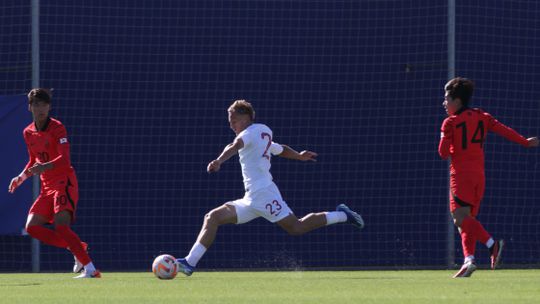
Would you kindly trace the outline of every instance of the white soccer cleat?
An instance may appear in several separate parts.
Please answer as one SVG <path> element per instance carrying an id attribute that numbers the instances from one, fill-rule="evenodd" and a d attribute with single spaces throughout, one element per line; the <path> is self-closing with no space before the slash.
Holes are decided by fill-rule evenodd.
<path id="1" fill-rule="evenodd" d="M 73 273 L 78 273 L 82 271 L 84 267 L 84 266 L 74 255 L 74 260 Z M 82 245 L 85 251 L 88 252 L 88 244 L 84 242 L 81 242 Z"/>
<path id="2" fill-rule="evenodd" d="M 99 270 L 96 269 L 96 270 L 91 273 L 87 272 L 89 271 L 83 270 L 83 272 L 81 274 L 73 278 L 76 279 L 84 279 L 97 278 L 101 278 L 101 274 Z"/>
<path id="3" fill-rule="evenodd" d="M 80 261 L 74 256 L 74 260 L 73 273 L 78 273 L 82 271 L 84 267 Z"/>
<path id="4" fill-rule="evenodd" d="M 466 277 L 470 277 L 475 270 L 477 269 L 477 267 L 474 262 L 467 262 L 469 263 L 464 263 L 460 269 L 453 277 L 454 278 Z"/>

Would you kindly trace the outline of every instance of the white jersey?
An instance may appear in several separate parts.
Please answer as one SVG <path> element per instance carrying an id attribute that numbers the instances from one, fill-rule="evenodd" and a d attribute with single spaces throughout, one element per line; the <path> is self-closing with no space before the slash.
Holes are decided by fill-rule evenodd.
<path id="1" fill-rule="evenodd" d="M 244 146 L 239 152 L 239 159 L 242 171 L 244 185 L 246 192 L 252 192 L 265 187 L 273 183 L 273 179 L 270 172 L 271 164 L 271 156 L 282 153 L 284 147 L 272 141 L 273 134 L 270 128 L 263 124 L 252 124 L 236 137 L 242 139 Z"/>

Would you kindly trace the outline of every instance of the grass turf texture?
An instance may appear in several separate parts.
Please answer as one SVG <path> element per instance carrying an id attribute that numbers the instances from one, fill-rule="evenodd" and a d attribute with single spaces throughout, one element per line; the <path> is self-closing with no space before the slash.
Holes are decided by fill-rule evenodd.
<path id="1" fill-rule="evenodd" d="M 119 303 L 123 304 L 144 303 L 307 303 L 458 303 L 540 303 L 540 270 L 477 270 L 471 278 L 451 279 L 452 271 L 300 271 L 278 272 L 199 272 L 190 277 L 185 277 L 180 274 L 173 280 L 159 280 L 150 273 L 103 273 L 103 279 L 73 280 L 73 274 L 64 273 L 24 274 L 0 274 L 0 302 L 13 304 L 18 303 Z"/>

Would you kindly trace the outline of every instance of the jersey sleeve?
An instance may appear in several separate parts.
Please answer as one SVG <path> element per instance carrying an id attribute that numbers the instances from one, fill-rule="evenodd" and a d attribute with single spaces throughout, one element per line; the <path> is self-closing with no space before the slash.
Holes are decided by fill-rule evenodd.
<path id="1" fill-rule="evenodd" d="M 450 153 L 450 148 L 452 143 L 453 137 L 453 132 L 452 123 L 450 118 L 446 118 L 443 123 L 441 129 L 441 136 L 438 149 L 439 154 L 442 159 L 446 159 L 449 157 Z"/>
<path id="2" fill-rule="evenodd" d="M 484 115 L 488 121 L 487 125 L 489 130 L 505 138 L 510 141 L 517 143 L 525 147 L 529 146 L 527 139 L 511 128 L 505 125 L 499 121 L 489 114 L 484 112 Z"/>
<path id="3" fill-rule="evenodd" d="M 278 155 L 282 153 L 284 149 L 282 145 L 278 144 L 279 143 L 272 142 L 269 148 L 269 152 L 273 155 Z"/>
<path id="4" fill-rule="evenodd" d="M 56 142 L 58 156 L 49 162 L 53 164 L 54 168 L 58 168 L 67 167 L 71 166 L 70 161 L 70 148 L 69 143 L 67 139 L 67 131 L 63 125 L 59 125 L 52 133 L 53 138 Z"/>

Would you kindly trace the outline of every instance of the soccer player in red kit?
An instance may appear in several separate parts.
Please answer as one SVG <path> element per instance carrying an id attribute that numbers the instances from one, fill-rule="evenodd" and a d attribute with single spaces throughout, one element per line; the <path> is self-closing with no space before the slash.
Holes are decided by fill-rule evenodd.
<path id="1" fill-rule="evenodd" d="M 49 90 L 41 88 L 31 89 L 28 95 L 29 109 L 33 117 L 33 122 L 24 129 L 23 136 L 28 149 L 29 160 L 21 174 L 13 178 L 9 186 L 9 192 L 13 193 L 27 178 L 33 175 L 40 175 L 41 185 L 41 190 L 39 195 L 29 211 L 26 227 L 28 234 L 46 244 L 70 250 L 76 258 L 75 272 L 82 270 L 82 274 L 74 278 L 100 278 L 101 274 L 94 266 L 86 250 L 87 245 L 81 241 L 76 233 L 69 227 L 75 218 L 75 212 L 78 200 L 78 184 L 74 169 L 71 165 L 69 151 L 69 145 L 65 126 L 59 121 L 48 116 L 51 106 L 51 95 Z M 54 230 L 43 226 L 50 223 L 54 223 Z M 83 266 L 78 269 L 77 264 Z"/>
<path id="2" fill-rule="evenodd" d="M 493 132 L 525 147 L 536 147 L 540 144 L 538 138 L 534 137 L 526 139 L 514 130 L 496 120 L 494 117 L 480 109 L 469 107 L 469 102 L 473 94 L 474 84 L 471 80 L 464 78 L 454 78 L 445 85 L 445 98 L 443 104 L 449 116 L 444 120 L 441 130 L 441 137 L 438 150 L 442 159 L 451 158 L 450 171 L 450 210 L 455 224 L 460 232 L 464 257 L 464 264 L 454 277 L 469 277 L 477 269 L 474 255 L 477 240 L 489 247 L 491 259 L 491 268 L 495 269 L 499 264 L 504 244 L 503 240 L 494 240 L 476 218 L 485 189 L 484 160 L 484 145 L 488 132 Z"/>

